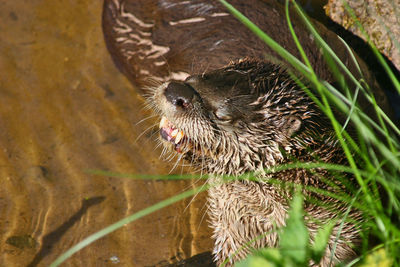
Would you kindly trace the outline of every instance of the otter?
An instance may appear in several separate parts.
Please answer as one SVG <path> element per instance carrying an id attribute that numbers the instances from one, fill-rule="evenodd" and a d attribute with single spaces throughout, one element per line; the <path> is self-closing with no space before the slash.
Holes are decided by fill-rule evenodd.
<path id="1" fill-rule="evenodd" d="M 244 258 L 253 248 L 274 247 L 278 242 L 278 235 L 274 228 L 283 226 L 286 218 L 291 191 L 269 183 L 270 179 L 316 187 L 333 193 L 342 191 L 343 187 L 331 185 L 338 182 L 327 171 L 319 170 L 313 173 L 300 169 L 292 169 L 267 175 L 264 169 L 294 161 L 307 162 L 321 161 L 330 163 L 345 164 L 345 157 L 333 130 L 324 115 L 316 105 L 290 77 L 282 67 L 263 61 L 252 59 L 242 59 L 223 68 L 197 75 L 191 75 L 183 82 L 171 81 L 154 88 L 149 100 L 160 117 L 160 134 L 166 146 L 180 154 L 196 168 L 212 175 L 208 182 L 214 185 L 209 189 L 208 210 L 215 241 L 214 255 L 217 262 L 221 263 L 229 258 L 232 263 Z M 354 223 L 344 222 L 340 230 L 345 207 L 332 198 L 314 195 L 325 203 L 335 203 L 331 207 L 308 204 L 304 209 L 310 219 L 307 224 L 311 237 L 315 236 L 319 224 L 324 224 L 331 220 L 337 219 L 326 253 L 320 264 L 322 266 L 330 266 L 332 248 L 336 245 L 332 263 L 351 259 L 356 255 L 352 247 L 360 242 L 357 228 Z M 236 177 L 249 172 L 253 173 L 253 181 L 239 180 L 224 182 L 221 176 L 228 175 Z M 350 216 L 354 219 L 360 219 L 360 214 L 353 211 Z M 341 232 L 339 241 L 335 241 L 339 230 Z M 304 190 L 304 194 L 311 194 Z"/>
<path id="2" fill-rule="evenodd" d="M 140 88 L 160 117 L 160 135 L 165 145 L 191 163 L 194 167 L 211 174 L 208 202 L 208 212 L 215 239 L 214 256 L 217 264 L 229 259 L 229 266 L 251 253 L 250 248 L 276 247 L 279 241 L 274 227 L 284 226 L 289 200 L 292 195 L 291 189 L 268 182 L 274 180 L 312 186 L 332 192 L 343 192 L 345 186 L 329 172 L 319 169 L 312 172 L 301 169 L 294 169 L 270 173 L 265 172 L 266 168 L 297 161 L 306 162 L 320 161 L 329 163 L 346 164 L 346 159 L 332 128 L 325 116 L 289 75 L 290 67 L 273 51 L 230 15 L 218 1 L 193 0 L 189 1 L 167 0 L 105 0 L 103 14 L 103 29 L 106 43 L 115 63 L 136 87 Z M 247 1 L 233 0 L 229 2 L 254 21 L 263 30 L 298 58 L 299 53 L 288 29 L 283 8 L 274 1 L 251 0 Z M 353 248 L 360 242 L 359 230 L 356 225 L 361 215 L 353 210 L 349 215 L 354 221 L 335 225 L 324 257 L 319 264 L 325 266 L 352 259 L 356 255 Z M 312 238 L 316 233 L 318 225 L 341 216 L 346 207 L 335 199 L 305 191 L 304 193 L 333 206 L 329 207 L 308 204 L 304 206 L 308 219 L 307 225 Z M 317 75 L 328 82 L 336 81 L 314 41 L 297 16 L 291 11 L 294 28 Z M 326 41 L 357 78 L 362 78 L 374 89 L 376 82 L 361 59 L 357 59 L 362 75 L 351 59 L 346 48 L 336 35 L 314 21 Z M 222 182 L 221 176 L 229 175 L 237 177 L 250 172 L 255 179 Z M 386 101 L 383 93 L 376 91 L 378 102 Z M 353 177 L 345 176 L 351 184 Z M 336 235 L 340 231 L 340 238 L 336 241 Z"/>

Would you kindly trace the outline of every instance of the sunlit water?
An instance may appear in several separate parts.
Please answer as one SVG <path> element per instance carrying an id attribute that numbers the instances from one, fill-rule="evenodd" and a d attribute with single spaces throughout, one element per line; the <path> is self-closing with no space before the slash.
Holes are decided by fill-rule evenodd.
<path id="1" fill-rule="evenodd" d="M 154 118 L 137 123 L 151 114 L 143 108 L 144 101 L 114 65 L 105 47 L 101 29 L 101 17 L 102 1 L 45 0 L 17 1 L 0 0 L 0 222 L 0 266 L 47 266 L 63 252 L 87 236 L 133 213 L 194 186 L 188 182 L 142 181 L 91 175 L 86 173 L 87 169 L 111 170 L 120 173 L 167 174 L 175 162 L 164 163 L 159 159 L 160 149 L 156 149 L 156 128 L 141 134 L 156 122 Z M 66 262 L 63 266 L 141 266 L 161 264 L 200 253 L 211 249 L 210 231 L 205 217 L 204 195 L 200 195 L 191 205 L 187 199 L 130 224 L 83 249 Z"/>

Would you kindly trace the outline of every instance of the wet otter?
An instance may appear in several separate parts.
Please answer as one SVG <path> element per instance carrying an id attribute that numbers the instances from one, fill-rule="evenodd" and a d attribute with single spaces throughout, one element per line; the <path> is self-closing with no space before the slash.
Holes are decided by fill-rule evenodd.
<path id="1" fill-rule="evenodd" d="M 327 162 L 344 163 L 345 159 L 331 128 L 315 105 L 289 77 L 278 56 L 247 29 L 229 15 L 217 1 L 194 0 L 190 1 L 159 0 L 147 1 L 134 0 L 130 1 L 108 0 L 104 4 L 103 25 L 106 42 L 115 62 L 133 83 L 143 89 L 162 117 L 160 133 L 166 144 L 196 166 L 215 175 L 209 182 L 216 185 L 209 190 L 209 212 L 215 240 L 214 258 L 220 263 L 228 257 L 233 257 L 232 262 L 244 257 L 250 250 L 241 248 L 248 242 L 271 230 L 274 225 L 283 226 L 290 194 L 266 182 L 272 176 L 264 174 L 264 168 L 291 161 L 295 159 L 307 162 L 318 159 Z M 299 55 L 287 27 L 285 17 L 281 5 L 271 1 L 252 0 L 248 1 L 229 1 L 293 54 Z M 271 178 L 309 185 L 328 190 L 337 190 L 329 183 L 335 179 L 322 170 L 312 174 L 300 169 L 275 173 Z M 312 39 L 294 15 L 293 23 L 300 40 L 316 72 L 321 79 L 333 82 L 333 77 Z M 351 259 L 355 255 L 351 245 L 359 243 L 358 230 L 351 223 L 345 223 L 333 257 L 334 262 Z M 337 54 L 348 66 L 356 76 L 360 77 L 345 48 L 335 35 L 319 25 L 320 32 L 331 47 L 335 47 Z M 322 207 L 307 205 L 306 212 L 324 223 L 338 214 Z M 258 181 L 235 181 L 220 184 L 219 175 L 239 175 L 250 171 L 256 172 Z M 277 233 L 272 233 L 250 244 L 256 248 L 278 245 Z M 361 60 L 360 62 L 365 78 L 371 85 L 375 84 Z M 330 246 L 321 265 L 329 266 Z M 317 225 L 309 221 L 308 225 L 311 235 L 315 234 Z M 338 230 L 336 226 L 330 241 L 332 247 Z M 317 196 L 324 201 L 336 203 L 333 199 Z M 271 60 L 281 63 L 272 65 Z M 149 87 L 149 77 L 153 80 Z M 344 209 L 338 204 L 336 209 Z M 154 87 L 154 79 L 158 85 Z"/>
<path id="2" fill-rule="evenodd" d="M 217 70 L 189 77 L 183 82 L 171 81 L 155 88 L 151 97 L 151 102 L 162 118 L 160 124 L 160 132 L 165 144 L 179 153 L 194 166 L 215 176 L 208 181 L 214 185 L 209 191 L 209 214 L 214 232 L 215 243 L 214 254 L 218 264 L 229 258 L 235 261 L 244 258 L 251 250 L 245 246 L 249 243 L 251 248 L 259 248 L 277 245 L 278 239 L 274 226 L 283 226 L 290 196 L 290 190 L 284 191 L 277 186 L 269 184 L 268 179 L 297 183 L 307 186 L 311 185 L 331 192 L 343 190 L 331 185 L 333 178 L 325 171 L 320 170 L 313 173 L 299 169 L 283 171 L 268 175 L 264 173 L 265 168 L 291 162 L 295 159 L 302 162 L 320 161 L 341 164 L 345 163 L 345 158 L 333 131 L 318 108 L 281 67 L 264 61 L 244 59 Z M 352 258 L 355 254 L 351 245 L 359 242 L 357 227 L 345 221 L 333 258 L 334 263 Z M 311 221 L 317 219 L 320 224 L 344 216 L 337 210 L 346 208 L 336 203 L 336 209 L 333 213 L 329 208 L 308 204 L 305 210 Z M 219 175 L 241 175 L 248 172 L 256 173 L 257 182 L 242 180 L 223 183 Z M 332 234 L 325 258 L 321 261 L 321 266 L 329 266 L 331 249 L 334 247 L 336 235 Z M 318 228 L 318 223 L 309 222 L 308 226 L 311 236 L 315 235 Z M 321 196 L 316 196 L 323 201 L 334 202 L 336 200 Z M 338 233 L 341 221 L 339 220 L 333 232 Z M 352 213 L 355 219 L 359 214 Z M 264 238 L 259 237 L 271 232 Z"/>

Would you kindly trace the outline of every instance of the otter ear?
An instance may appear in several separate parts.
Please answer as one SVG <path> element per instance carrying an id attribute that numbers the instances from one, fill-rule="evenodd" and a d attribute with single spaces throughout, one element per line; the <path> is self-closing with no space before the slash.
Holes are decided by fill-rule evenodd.
<path id="1" fill-rule="evenodd" d="M 300 118 L 296 116 L 289 116 L 286 125 L 286 133 L 288 137 L 289 137 L 296 133 L 301 127 L 302 122 Z"/>
<path id="2" fill-rule="evenodd" d="M 229 113 L 225 108 L 218 108 L 214 113 L 215 117 L 220 121 L 224 122 L 228 122 L 232 121 L 232 117 Z"/>

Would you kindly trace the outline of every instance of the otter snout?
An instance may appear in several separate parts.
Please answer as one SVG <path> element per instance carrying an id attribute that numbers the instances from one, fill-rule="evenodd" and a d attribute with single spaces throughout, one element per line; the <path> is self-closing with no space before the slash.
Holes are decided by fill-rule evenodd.
<path id="1" fill-rule="evenodd" d="M 164 92 L 164 96 L 165 96 L 168 102 L 177 107 L 183 108 L 185 109 L 192 105 L 192 102 L 196 94 L 196 92 L 192 87 L 187 84 L 179 82 L 175 82 L 173 81 L 169 83 Z"/>

